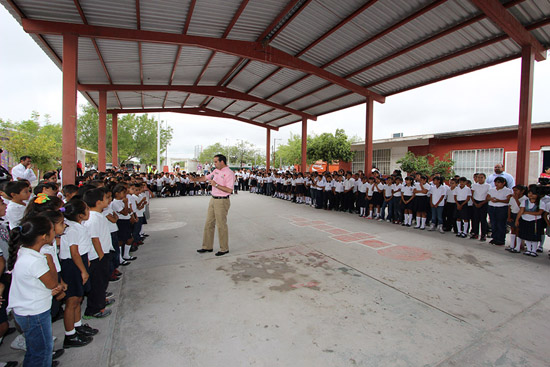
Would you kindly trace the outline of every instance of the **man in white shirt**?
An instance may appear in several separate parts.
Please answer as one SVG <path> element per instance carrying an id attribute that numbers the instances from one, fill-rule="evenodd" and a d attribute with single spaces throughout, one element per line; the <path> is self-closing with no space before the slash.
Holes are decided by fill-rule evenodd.
<path id="1" fill-rule="evenodd" d="M 28 180 L 32 184 L 37 178 L 32 169 L 32 160 L 30 156 L 22 156 L 20 159 L 20 163 L 12 168 L 11 175 L 12 173 L 13 180 L 17 181 L 20 180 Z"/>

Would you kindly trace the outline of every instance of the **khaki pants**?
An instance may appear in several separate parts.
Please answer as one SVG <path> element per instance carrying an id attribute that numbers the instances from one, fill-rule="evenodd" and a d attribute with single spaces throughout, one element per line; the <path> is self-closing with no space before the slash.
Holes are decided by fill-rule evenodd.
<path id="1" fill-rule="evenodd" d="M 220 251 L 224 252 L 228 251 L 228 237 L 227 214 L 230 207 L 230 199 L 217 199 L 211 198 L 209 203 L 206 221 L 204 229 L 202 249 L 213 250 L 214 233 L 216 225 L 218 228 L 218 234 L 220 246 Z"/>

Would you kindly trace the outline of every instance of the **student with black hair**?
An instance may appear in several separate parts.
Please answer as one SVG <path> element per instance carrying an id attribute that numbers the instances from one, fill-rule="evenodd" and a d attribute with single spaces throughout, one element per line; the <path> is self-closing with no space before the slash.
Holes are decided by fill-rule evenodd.
<path id="1" fill-rule="evenodd" d="M 29 185 L 24 181 L 12 181 L 7 184 L 5 191 L 10 200 L 7 207 L 5 218 L 9 225 L 9 229 L 11 230 L 18 226 L 20 222 L 24 215 L 26 205 L 25 201 L 29 199 L 31 194 L 29 190 Z"/>
<path id="2" fill-rule="evenodd" d="M 65 203 L 69 201 L 77 194 L 78 190 L 78 186 L 74 185 L 64 185 L 62 190 L 63 198 L 64 196 L 64 201 Z"/>
<path id="3" fill-rule="evenodd" d="M 130 251 L 133 239 L 132 238 L 132 227 L 130 221 L 132 210 L 129 205 L 127 195 L 127 190 L 125 186 L 119 183 L 113 190 L 114 199 L 111 206 L 114 212 L 118 217 L 117 225 L 118 227 L 118 238 L 120 249 L 122 256 L 121 265 L 125 266 L 129 265 L 131 260 L 132 261 L 138 257 L 131 256 Z"/>
<path id="4" fill-rule="evenodd" d="M 541 208 L 541 195 L 539 194 L 537 185 L 529 185 L 528 193 L 527 194 L 528 200 L 523 201 L 520 206 L 520 210 L 516 219 L 516 224 L 519 228 L 519 235 L 520 239 L 524 240 L 527 248 L 523 254 L 526 255 L 536 257 L 538 256 L 537 251 L 540 239 L 544 232 L 545 226 L 546 224 L 543 218 L 544 208 Z"/>
<path id="5" fill-rule="evenodd" d="M 412 223 L 413 213 L 412 203 L 413 197 L 414 191 L 413 193 L 414 188 L 413 183 L 414 179 L 408 175 L 405 179 L 405 183 L 402 187 L 401 192 L 402 192 L 401 201 L 404 214 L 404 219 L 402 225 L 404 226 L 411 227 Z"/>
<path id="6" fill-rule="evenodd" d="M 426 225 L 427 216 L 427 212 L 429 207 L 429 201 L 428 194 L 430 186 L 427 182 L 427 177 L 424 175 L 419 175 L 419 181 L 415 183 L 413 191 L 413 196 L 415 203 L 416 217 L 417 225 L 413 228 L 417 229 L 424 230 Z"/>
<path id="7" fill-rule="evenodd" d="M 430 189 L 430 205 L 432 213 L 432 223 L 429 229 L 430 231 L 434 231 L 436 228 L 440 233 L 444 233 L 443 226 L 443 213 L 445 204 L 445 200 L 447 192 L 447 188 L 443 184 L 444 178 L 436 175 L 433 179 L 433 184 Z"/>
<path id="8" fill-rule="evenodd" d="M 59 197 L 55 196 L 48 196 L 45 194 L 40 194 L 34 198 L 30 201 L 26 207 L 23 218 L 24 219 L 37 215 L 45 211 L 59 211 L 63 206 L 63 201 Z"/>
<path id="9" fill-rule="evenodd" d="M 491 244 L 500 245 L 505 245 L 506 227 L 506 223 L 508 215 L 508 207 L 510 199 L 513 195 L 513 191 L 506 187 L 506 179 L 503 177 L 496 177 L 494 180 L 494 186 L 489 189 L 487 194 L 488 206 L 488 212 L 490 219 L 492 230 L 492 237 Z"/>
<path id="10" fill-rule="evenodd" d="M 510 227 L 510 245 L 504 249 L 514 253 L 518 253 L 521 246 L 521 240 L 518 235 L 519 229 L 515 224 L 522 202 L 527 199 L 526 193 L 527 187 L 520 185 L 515 185 L 512 190 L 513 194 L 509 201 L 507 223 Z"/>
<path id="11" fill-rule="evenodd" d="M 63 280 L 67 283 L 66 300 L 64 315 L 65 337 L 63 344 L 64 348 L 79 347 L 89 344 L 93 340 L 92 335 L 96 334 L 97 330 L 82 324 L 81 317 L 81 304 L 83 297 L 90 289 L 89 282 L 89 273 L 88 254 L 93 247 L 90 234 L 86 228 L 81 223 L 89 219 L 89 209 L 85 202 L 79 199 L 74 198 L 64 206 L 64 214 L 67 225 L 65 232 L 61 239 L 59 256 L 61 261 L 61 273 Z"/>
<path id="12" fill-rule="evenodd" d="M 11 231 L 9 244 L 10 250 L 8 269 L 12 271 L 12 281 L 9 296 L 8 310 L 13 310 L 14 318 L 23 331 L 26 342 L 26 350 L 24 362 L 24 366 L 37 366 L 48 367 L 52 366 L 53 341 L 52 336 L 51 310 L 52 297 L 62 292 L 62 287 L 59 283 L 55 268 L 50 269 L 45 257 L 40 254 L 40 249 L 46 244 L 51 243 L 54 238 L 54 227 L 48 218 L 38 216 L 26 220 Z"/>
<path id="13" fill-rule="evenodd" d="M 107 219 L 103 216 L 102 212 L 108 205 L 108 200 L 103 189 L 98 188 L 85 192 L 84 200 L 90 209 L 88 220 L 82 225 L 89 230 L 93 246 L 89 253 L 88 259 L 90 262 L 90 285 L 91 289 L 87 295 L 87 305 L 84 315 L 84 319 L 99 318 L 103 318 L 111 315 L 111 310 L 106 308 L 106 291 L 109 283 L 111 259 L 111 251 L 115 252 L 111 242 L 111 236 Z M 114 299 L 110 299 L 109 304 L 113 303 Z"/>
<path id="14" fill-rule="evenodd" d="M 454 191 L 454 197 L 456 204 L 457 215 L 457 219 L 456 223 L 458 232 L 457 237 L 467 238 L 469 220 L 468 203 L 472 196 L 470 188 L 466 184 L 468 180 L 464 177 L 460 177 L 458 181 L 459 185 Z"/>

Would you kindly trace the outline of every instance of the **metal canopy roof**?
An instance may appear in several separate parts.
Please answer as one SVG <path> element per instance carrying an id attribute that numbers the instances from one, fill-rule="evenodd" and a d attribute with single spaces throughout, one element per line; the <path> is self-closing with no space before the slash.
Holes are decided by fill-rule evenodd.
<path id="1" fill-rule="evenodd" d="M 367 95 L 380 103 L 388 96 L 485 67 L 520 57 L 523 44 L 529 44 L 534 48 L 537 60 L 543 60 L 550 45 L 550 0 L 369 0 L 116 0 L 0 0 L 0 1 L 60 68 L 62 61 L 62 33 L 79 33 L 78 76 L 79 88 L 91 103 L 98 105 L 100 91 L 107 91 L 107 107 L 110 112 L 179 112 L 231 118 L 273 129 L 366 102 Z"/>

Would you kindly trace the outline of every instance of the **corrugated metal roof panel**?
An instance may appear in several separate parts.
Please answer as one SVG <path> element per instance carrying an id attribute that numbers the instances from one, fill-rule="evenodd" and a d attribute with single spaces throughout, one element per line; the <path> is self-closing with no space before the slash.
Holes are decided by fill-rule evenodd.
<path id="1" fill-rule="evenodd" d="M 257 0 L 253 1 L 249 1 L 244 10 L 229 34 L 228 38 L 250 41 L 256 41 L 258 38 L 284 8 L 286 5 L 284 1 L 278 0 Z"/>
<path id="2" fill-rule="evenodd" d="M 191 94 L 189 98 L 188 98 L 186 102 L 185 107 L 199 107 L 200 104 L 204 101 L 205 97 L 206 96 Z"/>
<path id="3" fill-rule="evenodd" d="M 104 70 L 91 39 L 81 37 L 79 39 L 78 78 L 78 82 L 86 84 L 106 84 L 110 82 Z M 62 43 L 61 37 L 59 37 L 61 42 Z"/>
<path id="4" fill-rule="evenodd" d="M 170 91 L 166 96 L 165 108 L 180 108 L 188 93 Z"/>
<path id="5" fill-rule="evenodd" d="M 176 1 L 170 0 L 155 0 L 153 1 L 140 1 L 141 29 L 143 30 L 163 32 L 174 33 L 182 34 L 190 4 L 190 0 L 180 0 Z"/>
<path id="6" fill-rule="evenodd" d="M 109 0 L 80 0 L 79 2 L 89 25 L 112 27 L 131 29 L 137 29 L 137 21 L 135 4 L 137 3 L 133 0 L 119 0 L 115 1 Z"/>
<path id="7" fill-rule="evenodd" d="M 315 93 L 304 98 L 302 98 L 288 105 L 290 107 L 295 109 L 302 110 L 307 107 L 320 102 L 341 94 L 348 93 L 346 89 L 336 85 L 331 85 L 326 88 L 324 88 Z"/>
<path id="8" fill-rule="evenodd" d="M 250 119 L 251 119 L 258 115 L 267 111 L 273 108 L 265 105 L 259 104 L 244 112 L 238 116 L 243 118 Z"/>
<path id="9" fill-rule="evenodd" d="M 218 83 L 238 60 L 239 58 L 235 56 L 218 52 L 217 52 L 209 66 L 205 72 L 198 85 L 217 85 Z"/>
<path id="10" fill-rule="evenodd" d="M 106 66 L 111 76 L 113 83 L 118 84 L 140 84 L 140 76 L 138 50 L 137 42 L 118 41 L 101 39 L 96 39 L 98 47 L 106 64 Z"/>
<path id="11" fill-rule="evenodd" d="M 268 124 L 268 125 L 272 126 L 277 127 L 294 122 L 298 122 L 301 121 L 301 118 L 295 115 L 290 115 L 288 116 L 277 120 L 272 123 Z"/>
<path id="12" fill-rule="evenodd" d="M 62 57 L 62 52 L 63 46 L 62 48 L 63 42 L 63 37 L 59 35 L 44 35 L 43 37 L 46 41 L 48 44 L 61 59 Z"/>
<path id="13" fill-rule="evenodd" d="M 316 115 L 323 114 L 330 110 L 337 109 L 342 105 L 346 106 L 350 106 L 355 105 L 359 103 L 365 102 L 365 97 L 360 96 L 356 94 L 352 94 L 352 95 L 339 98 L 327 104 L 322 105 L 308 110 L 306 112 Z"/>
<path id="14" fill-rule="evenodd" d="M 137 106 L 141 107 L 141 94 L 138 92 L 119 92 L 117 93 L 123 107 L 124 108 L 136 108 Z"/>
<path id="15" fill-rule="evenodd" d="M 278 91 L 292 83 L 294 81 L 306 75 L 306 74 L 298 71 L 286 69 L 282 69 L 281 71 L 274 75 L 259 86 L 254 90 L 255 94 L 262 98 L 265 98 L 270 95 L 274 93 L 272 92 Z M 290 89 L 281 92 L 270 98 L 270 99 L 278 103 L 285 99 L 285 95 Z"/>
<path id="16" fill-rule="evenodd" d="M 214 98 L 209 104 L 208 106 L 209 108 L 217 111 L 221 111 L 231 103 L 233 102 L 233 100 L 224 98 Z"/>
<path id="17" fill-rule="evenodd" d="M 165 92 L 156 92 L 146 91 L 148 92 L 143 92 L 144 98 L 144 104 L 145 108 L 161 108 L 164 100 Z"/>
<path id="18" fill-rule="evenodd" d="M 118 100 L 117 100 L 114 92 L 107 92 L 107 109 L 115 108 L 119 108 Z"/>
<path id="19" fill-rule="evenodd" d="M 524 25 L 533 23 L 538 20 L 546 18 L 550 16 L 550 2 L 547 0 L 530 0 L 519 4 L 509 9 L 509 12 Z"/>
<path id="20" fill-rule="evenodd" d="M 298 98 L 306 93 L 309 93 L 330 83 L 325 80 L 318 77 L 311 76 L 294 85 L 290 88 L 288 88 L 281 92 L 271 98 L 275 102 L 285 104 L 289 103 L 289 102 Z"/>
<path id="21" fill-rule="evenodd" d="M 201 71 L 203 66 L 208 59 L 212 51 L 205 49 L 193 47 L 182 47 L 181 53 L 175 73 L 173 84 L 190 85 L 194 83 Z"/>
<path id="22" fill-rule="evenodd" d="M 222 1 L 216 0 L 202 0 L 196 2 L 196 3 L 188 31 L 189 35 L 212 37 L 220 38 L 222 36 L 237 10 L 240 4 L 241 0 L 226 0 Z"/>
<path id="23" fill-rule="evenodd" d="M 148 43 L 141 43 L 141 50 L 143 66 L 143 84 L 168 84 L 170 81 L 170 76 L 176 55 L 177 46 Z"/>
<path id="24" fill-rule="evenodd" d="M 27 18 L 31 19 L 51 21 L 56 21 L 72 23 L 82 24 L 80 16 L 73 0 L 51 0 L 47 1 L 41 0 L 17 0 L 16 3 L 20 10 L 25 14 Z"/>
<path id="25" fill-rule="evenodd" d="M 233 104 L 232 104 L 230 108 L 224 112 L 233 115 L 237 115 L 237 114 L 242 112 L 253 104 L 252 102 L 244 101 L 238 101 Z"/>
<path id="26" fill-rule="evenodd" d="M 242 92 L 245 92 L 258 82 L 263 79 L 277 68 L 277 66 L 255 61 L 251 61 L 242 72 L 238 75 L 232 80 L 228 87 L 238 90 Z M 254 90 L 254 94 L 259 96 L 259 89 Z"/>
<path id="27" fill-rule="evenodd" d="M 271 120 L 285 116 L 289 113 L 288 112 L 277 110 L 274 111 L 269 113 L 268 113 L 256 119 L 254 119 L 254 121 L 258 121 L 264 123 Z"/>

